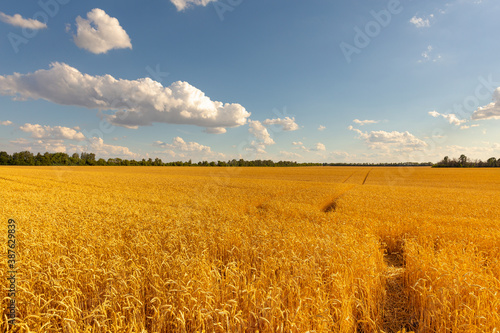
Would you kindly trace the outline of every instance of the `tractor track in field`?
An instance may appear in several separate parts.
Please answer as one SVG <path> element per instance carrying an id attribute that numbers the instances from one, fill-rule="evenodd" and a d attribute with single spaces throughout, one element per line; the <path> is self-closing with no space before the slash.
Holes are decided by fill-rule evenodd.
<path id="1" fill-rule="evenodd" d="M 364 179 L 362 185 L 365 185 L 367 179 L 370 173 L 373 169 L 373 168 L 369 170 Z"/>
<path id="2" fill-rule="evenodd" d="M 418 328 L 418 324 L 412 317 L 409 305 L 408 295 L 405 290 L 405 283 L 404 279 L 405 269 L 404 251 L 402 247 L 398 252 L 385 252 L 384 259 L 387 267 L 383 274 L 385 281 L 385 300 L 383 306 L 383 318 L 381 332 L 385 333 L 408 332 L 414 332 Z M 338 202 L 343 196 L 357 187 L 365 185 L 369 176 L 373 169 L 372 167 L 366 173 L 361 183 L 354 184 L 349 188 L 337 195 L 327 204 L 323 207 L 322 211 L 326 213 L 335 212 L 338 206 Z M 355 171 L 341 183 L 344 184 L 355 175 L 357 171 Z"/>
<path id="3" fill-rule="evenodd" d="M 384 256 L 384 260 L 387 266 L 387 268 L 384 275 L 386 279 L 385 292 L 385 300 L 383 312 L 383 332 L 387 333 L 400 332 L 404 329 L 408 332 L 412 332 L 416 330 L 419 325 L 413 321 L 408 303 L 408 296 L 405 291 L 404 272 L 405 274 L 405 263 L 404 256 L 401 249 L 401 252 L 386 253 Z"/>
<path id="4" fill-rule="evenodd" d="M 345 179 L 342 183 L 346 183 L 355 173 L 355 171 Z"/>
<path id="5" fill-rule="evenodd" d="M 333 198 L 330 202 L 323 207 L 322 211 L 326 213 L 335 211 L 337 207 L 337 203 L 339 199 L 347 193 L 354 189 L 355 187 L 364 185 L 370 173 L 373 169 L 372 167 L 367 173 L 362 183 L 360 184 L 354 184 L 348 189 L 342 192 L 338 195 Z M 354 172 L 343 181 L 342 184 L 346 183 L 356 172 L 355 170 Z"/>

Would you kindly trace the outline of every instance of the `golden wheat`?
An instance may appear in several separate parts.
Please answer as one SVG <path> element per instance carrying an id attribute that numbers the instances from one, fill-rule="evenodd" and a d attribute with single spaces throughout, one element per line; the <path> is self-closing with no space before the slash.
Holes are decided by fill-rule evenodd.
<path id="1" fill-rule="evenodd" d="M 2 222 L 12 217 L 17 223 L 17 329 L 21 332 L 393 332 L 400 330 L 426 332 L 491 332 L 500 329 L 500 173 L 495 170 L 450 170 L 422 168 L 217 168 L 134 167 L 1 167 L 0 172 L 2 191 Z M 0 320 L 0 331 L 8 330 L 6 314 Z M 1 260 L 2 271 L 7 271 L 6 260 Z M 2 279 L 2 288 L 7 290 L 7 281 Z"/>

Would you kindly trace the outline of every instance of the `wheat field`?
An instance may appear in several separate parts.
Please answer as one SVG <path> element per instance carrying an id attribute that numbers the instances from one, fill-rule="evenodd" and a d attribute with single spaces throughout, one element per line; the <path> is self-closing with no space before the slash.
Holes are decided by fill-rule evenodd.
<path id="1" fill-rule="evenodd" d="M 500 173 L 495 169 L 369 168 L 359 167 L 248 168 L 154 167 L 0 167 L 2 237 L 7 244 L 7 219 L 14 219 L 17 224 L 17 262 L 16 325 L 9 328 L 13 332 L 399 332 L 500 332 Z M 4 312 L 0 321 L 0 331 L 7 331 L 8 280 L 2 278 Z M 6 250 L 1 271 L 8 271 Z"/>

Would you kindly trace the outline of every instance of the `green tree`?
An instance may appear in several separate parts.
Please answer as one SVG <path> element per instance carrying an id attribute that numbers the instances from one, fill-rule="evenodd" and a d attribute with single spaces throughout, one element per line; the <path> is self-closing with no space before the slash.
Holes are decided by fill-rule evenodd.
<path id="1" fill-rule="evenodd" d="M 6 152 L 5 151 L 1 151 L 0 154 L 0 165 L 5 165 L 9 164 L 10 159 L 10 155 Z"/>
<path id="2" fill-rule="evenodd" d="M 464 167 L 465 166 L 467 165 L 468 158 L 463 154 L 459 157 L 460 166 Z"/>

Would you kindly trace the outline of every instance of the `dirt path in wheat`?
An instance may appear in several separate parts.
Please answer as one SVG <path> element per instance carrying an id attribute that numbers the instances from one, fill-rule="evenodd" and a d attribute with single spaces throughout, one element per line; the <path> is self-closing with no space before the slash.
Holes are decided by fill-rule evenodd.
<path id="1" fill-rule="evenodd" d="M 404 290 L 404 260 L 401 253 L 391 253 L 384 256 L 387 265 L 387 269 L 385 273 L 386 277 L 386 301 L 384 307 L 384 332 L 389 333 L 402 331 L 404 329 L 408 332 L 415 330 L 415 325 L 412 324 L 412 320 L 408 306 L 408 299 Z"/>

